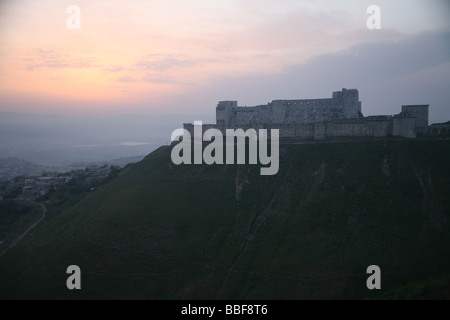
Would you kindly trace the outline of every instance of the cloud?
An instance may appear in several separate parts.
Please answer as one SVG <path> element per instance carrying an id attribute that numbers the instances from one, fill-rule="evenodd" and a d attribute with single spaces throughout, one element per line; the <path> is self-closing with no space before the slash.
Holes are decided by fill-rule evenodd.
<path id="1" fill-rule="evenodd" d="M 368 75 L 371 80 L 381 81 L 430 68 L 450 61 L 450 42 L 447 41 L 450 37 L 450 32 L 443 32 L 424 33 L 403 41 L 395 42 L 364 43 L 355 45 L 346 50 L 335 53 L 318 56 L 312 59 L 305 64 L 297 67 L 303 71 L 310 72 L 321 70 L 321 73 L 329 73 L 331 77 L 344 76 L 350 72 L 353 74 L 355 70 L 368 70 L 368 72 L 358 72 L 357 74 L 362 82 Z"/>
<path id="2" fill-rule="evenodd" d="M 134 66 L 139 70 L 165 71 L 170 69 L 196 65 L 199 62 L 195 60 L 186 60 L 174 58 L 170 55 L 160 54 L 151 54 L 146 56 L 143 60 L 139 61 Z"/>
<path id="3" fill-rule="evenodd" d="M 180 83 L 179 79 L 180 77 L 179 68 L 196 66 L 199 70 L 206 68 L 205 65 L 212 64 L 225 61 L 226 60 L 221 60 L 208 58 L 190 59 L 184 59 L 176 58 L 170 54 L 148 54 L 142 59 L 128 67 L 122 66 L 111 66 L 101 69 L 106 72 L 121 73 L 121 77 L 116 77 L 116 81 L 128 83 L 136 82 L 159 83 Z"/>
<path id="4" fill-rule="evenodd" d="M 230 59 L 197 58 L 193 59 L 185 58 L 179 58 L 175 57 L 171 54 L 147 54 L 143 59 L 136 62 L 134 66 L 136 70 L 145 71 L 156 71 L 160 72 L 187 67 L 203 65 L 205 64 L 222 62 Z"/>
<path id="5" fill-rule="evenodd" d="M 127 82 L 131 83 L 132 82 L 136 82 L 137 80 L 133 78 L 128 76 L 123 76 L 125 77 L 121 77 L 117 78 L 117 81 L 122 82 Z"/>
<path id="6" fill-rule="evenodd" d="M 110 65 L 112 66 L 107 66 L 102 68 L 102 69 L 104 72 L 113 73 L 117 73 L 121 72 L 126 71 L 129 69 L 121 65 Z"/>
<path id="7" fill-rule="evenodd" d="M 170 84 L 168 83 L 173 84 L 179 82 L 173 77 L 163 73 L 159 74 L 147 73 L 141 79 L 142 82 L 154 83 L 163 84 L 163 83 Z"/>
<path id="8" fill-rule="evenodd" d="M 330 98 L 332 92 L 345 87 L 359 89 L 364 115 L 398 113 L 402 104 L 415 104 L 430 103 L 430 121 L 450 120 L 450 111 L 448 107 L 450 99 L 450 91 L 447 87 L 450 82 L 450 31 L 433 31 L 419 34 L 404 40 L 392 42 L 362 43 L 341 51 L 317 56 L 301 64 L 287 66 L 279 72 L 254 73 L 249 75 L 220 77 L 211 80 L 208 86 L 174 99 L 186 101 L 194 101 L 190 107 L 198 112 L 200 107 L 210 114 L 218 100 L 238 100 L 240 105 L 252 105 L 263 104 L 275 99 Z M 177 102 L 171 100 L 168 104 Z"/>
<path id="9" fill-rule="evenodd" d="M 31 56 L 31 58 L 25 58 L 26 64 L 26 70 L 33 71 L 37 70 L 50 69 L 77 68 L 75 69 L 85 68 L 89 68 L 93 66 L 92 63 L 95 58 L 78 58 L 72 57 L 66 54 L 59 54 L 56 50 L 50 49 L 35 49 L 34 53 Z"/>

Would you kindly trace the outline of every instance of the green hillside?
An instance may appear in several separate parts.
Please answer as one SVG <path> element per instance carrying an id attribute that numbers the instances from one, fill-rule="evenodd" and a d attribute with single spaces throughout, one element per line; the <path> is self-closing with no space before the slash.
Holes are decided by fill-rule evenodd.
<path id="1" fill-rule="evenodd" d="M 112 181 L 89 194 L 72 208 L 45 220 L 15 247 L 0 258 L 0 298 L 127 299 L 285 299 L 450 298 L 450 226 L 450 140 L 379 140 L 355 142 L 319 143 L 282 147 L 280 169 L 276 176 L 261 176 L 258 165 L 175 165 L 171 163 L 169 146 L 161 147 L 140 162 L 127 167 Z M 82 274 L 82 289 L 71 291 L 66 288 L 66 268 L 73 264 L 80 266 Z M 374 264 L 381 267 L 382 289 L 371 291 L 366 288 L 367 267 Z"/>

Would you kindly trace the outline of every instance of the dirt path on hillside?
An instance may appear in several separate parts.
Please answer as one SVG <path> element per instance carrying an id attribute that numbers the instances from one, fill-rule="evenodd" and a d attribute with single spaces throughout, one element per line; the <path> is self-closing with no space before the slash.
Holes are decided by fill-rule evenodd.
<path id="1" fill-rule="evenodd" d="M 254 237 L 258 229 L 265 220 L 267 215 L 269 212 L 275 199 L 277 187 L 278 173 L 274 178 L 272 184 L 272 190 L 270 198 L 267 203 L 253 218 L 250 222 L 248 229 L 241 243 L 240 248 L 236 256 L 233 260 L 230 266 L 226 271 L 222 284 L 216 296 L 216 300 L 220 296 L 222 292 L 228 281 L 231 272 L 235 272 L 234 268 L 247 249 L 249 243 Z M 287 157 L 290 152 L 289 148 L 287 151 L 283 152 L 283 154 L 280 158 L 280 164 Z M 236 187 L 238 187 L 238 184 L 239 166 L 236 179 Z M 238 189 L 236 193 L 238 205 L 239 205 Z M 242 188 L 242 186 L 239 191 L 240 192 Z"/>
<path id="2" fill-rule="evenodd" d="M 40 206 L 42 211 L 41 217 L 35 222 L 28 227 L 25 231 L 8 246 L 2 251 L 0 253 L 0 257 L 1 257 L 10 249 L 16 245 L 20 241 L 35 227 L 46 217 L 47 209 L 43 203 L 40 203 L 28 201 L 20 201 L 28 205 L 35 206 Z"/>

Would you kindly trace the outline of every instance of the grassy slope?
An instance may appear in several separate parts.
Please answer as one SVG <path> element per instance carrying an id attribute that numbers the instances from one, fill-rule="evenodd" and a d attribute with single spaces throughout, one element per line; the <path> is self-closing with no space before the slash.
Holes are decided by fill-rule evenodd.
<path id="1" fill-rule="evenodd" d="M 2 200 L 0 203 L 0 241 L 11 242 L 21 235 L 28 227 L 39 219 L 42 213 L 40 208 L 33 207 L 19 204 L 16 203 L 12 200 Z"/>
<path id="2" fill-rule="evenodd" d="M 380 265 L 382 273 L 382 297 L 408 297 L 403 288 L 446 272 L 450 265 L 450 235 L 448 223 L 450 212 L 450 188 L 450 141 L 366 141 L 362 142 L 301 145 L 286 151 L 278 176 L 259 176 L 259 166 L 213 165 L 174 166 L 170 161 L 170 147 L 161 147 L 141 162 L 128 167 L 115 179 L 88 196 L 74 207 L 44 222 L 0 260 L 0 298 L 150 298 L 154 299 L 217 298 L 268 298 L 272 299 L 317 298 L 373 298 L 381 294 L 367 290 L 365 269 L 372 264 Z M 80 265 L 82 272 L 82 291 L 66 290 L 66 267 L 72 264 Z"/>

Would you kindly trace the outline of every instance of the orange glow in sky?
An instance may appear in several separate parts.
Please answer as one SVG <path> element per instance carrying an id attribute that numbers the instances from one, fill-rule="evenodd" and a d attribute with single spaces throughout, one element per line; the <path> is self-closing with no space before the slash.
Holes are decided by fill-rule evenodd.
<path id="1" fill-rule="evenodd" d="M 367 35 L 365 25 L 367 1 L 347 1 L 346 7 L 335 1 L 253 1 L 159 0 L 151 1 L 133 0 L 121 1 L 99 0 L 44 0 L 40 1 L 8 0 L 0 3 L 0 96 L 11 101 L 17 97 L 29 99 L 29 105 L 20 109 L 2 103 L 0 111 L 51 112 L 74 106 L 61 107 L 66 102 L 79 102 L 78 110 L 109 107 L 112 112 L 118 104 L 135 104 L 152 106 L 146 112 L 162 113 L 168 110 L 158 106 L 168 97 L 182 95 L 190 90 L 202 88 L 219 78 L 259 73 L 275 74 L 287 66 L 303 63 L 313 56 L 341 50 L 361 41 L 398 40 L 406 33 L 418 31 L 417 24 L 408 24 L 408 19 L 392 19 L 387 15 L 384 33 Z M 67 20 L 72 16 L 65 11 L 71 4 L 80 7 L 80 29 L 68 29 Z M 442 19 L 433 10 L 423 26 L 423 30 L 439 27 Z M 413 21 L 417 12 L 423 11 L 417 1 L 399 1 L 406 4 L 413 4 L 409 22 Z M 34 107 L 32 101 L 58 101 L 59 107 Z M 398 4 L 395 10 L 401 12 L 402 6 Z M 390 8 L 388 1 L 383 8 Z"/>

